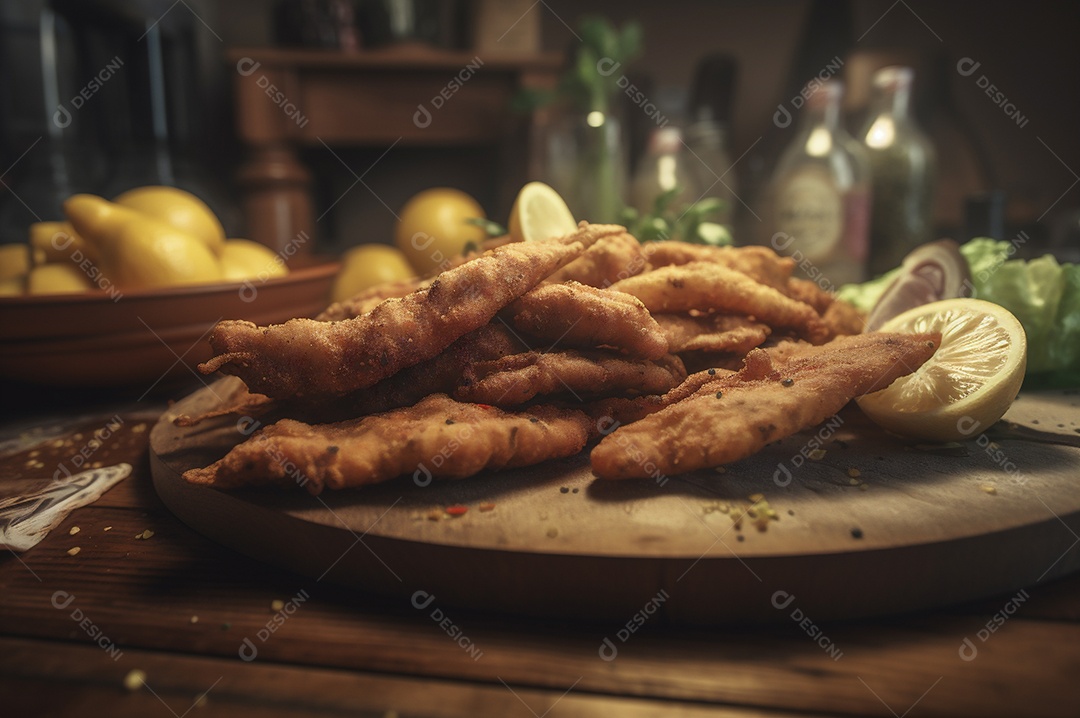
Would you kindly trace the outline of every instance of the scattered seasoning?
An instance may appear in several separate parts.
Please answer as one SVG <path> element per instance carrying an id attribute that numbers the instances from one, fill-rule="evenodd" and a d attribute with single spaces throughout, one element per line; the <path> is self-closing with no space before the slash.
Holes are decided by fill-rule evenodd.
<path id="1" fill-rule="evenodd" d="M 140 423 L 132 426 L 132 433 L 141 433 L 145 431 L 147 426 L 145 423 Z"/>
<path id="2" fill-rule="evenodd" d="M 452 425 L 455 423 L 451 418 L 447 418 L 445 421 L 445 424 L 448 425 Z"/>
<path id="3" fill-rule="evenodd" d="M 996 487 L 989 485 L 981 486 L 981 490 L 986 493 L 992 495 L 996 495 L 997 491 Z"/>
<path id="4" fill-rule="evenodd" d="M 814 449 L 808 453 L 808 458 L 812 460 L 817 461 L 821 460 L 825 458 L 827 451 L 820 449 Z"/>
<path id="5" fill-rule="evenodd" d="M 719 467 L 715 467 L 714 471 L 719 474 L 723 474 L 726 473 L 726 468 L 722 466 L 717 466 Z"/>
<path id="6" fill-rule="evenodd" d="M 721 391 L 717 391 L 719 392 L 716 392 L 716 397 L 717 399 L 721 399 L 723 395 Z"/>
<path id="7" fill-rule="evenodd" d="M 560 488 L 560 493 L 564 494 L 569 493 L 569 488 L 564 486 Z"/>
<path id="8" fill-rule="evenodd" d="M 493 511 L 497 504 L 488 502 L 486 503 L 481 503 L 478 507 L 479 511 L 484 512 L 488 512 Z"/>
<path id="9" fill-rule="evenodd" d="M 737 537 L 737 541 L 741 542 L 745 541 L 745 536 L 742 534 L 738 534 Z"/>
<path id="10" fill-rule="evenodd" d="M 755 503 L 747 510 L 747 514 L 759 532 L 764 532 L 767 530 L 769 521 L 779 521 L 779 516 L 776 511 L 772 508 L 762 494 L 753 494 L 748 498 Z"/>
<path id="11" fill-rule="evenodd" d="M 331 445 L 327 446 L 327 452 L 333 454 L 334 454 L 338 453 L 339 449 L 340 448 L 336 445 Z"/>
<path id="12" fill-rule="evenodd" d="M 857 478 L 850 478 L 848 483 L 853 486 L 857 486 L 861 484 L 860 480 Z"/>
<path id="13" fill-rule="evenodd" d="M 715 368 L 712 368 L 708 369 L 708 374 L 710 375 L 714 375 L 716 374 L 716 370 Z"/>
<path id="14" fill-rule="evenodd" d="M 794 516 L 795 514 L 795 513 L 792 509 L 788 509 L 787 513 L 789 514 L 787 515 Z"/>
<path id="15" fill-rule="evenodd" d="M 194 624 L 198 623 L 199 617 L 196 615 L 192 615 L 189 620 L 190 624 Z"/>
<path id="16" fill-rule="evenodd" d="M 462 516 L 467 513 L 469 507 L 462 505 L 454 505 L 448 506 L 445 510 L 446 514 L 450 515 L 452 517 L 458 517 Z"/>
<path id="17" fill-rule="evenodd" d="M 935 344 L 933 341 L 927 341 L 926 343 L 927 347 L 932 348 L 934 348 Z"/>
<path id="18" fill-rule="evenodd" d="M 546 534 L 548 538 L 553 538 L 557 537 L 558 533 L 558 529 L 555 527 L 551 527 L 547 530 Z"/>
<path id="19" fill-rule="evenodd" d="M 74 535 L 80 532 L 80 530 L 81 530 L 79 526 L 73 526 L 69 531 L 69 535 Z"/>
<path id="20" fill-rule="evenodd" d="M 1040 423 L 1038 419 L 1032 419 L 1031 423 L 1035 425 L 1037 425 Z"/>
<path id="21" fill-rule="evenodd" d="M 133 692 L 139 690 L 145 684 L 146 676 L 144 671 L 137 669 L 133 669 L 127 673 L 123 681 L 124 687 L 129 691 Z"/>
<path id="22" fill-rule="evenodd" d="M 535 417 L 529 417 L 530 422 L 534 423 L 538 423 L 539 421 L 539 419 Z"/>
<path id="23" fill-rule="evenodd" d="M 579 493 L 579 489 L 575 487 L 575 488 L 572 489 L 572 493 L 576 494 Z"/>
<path id="24" fill-rule="evenodd" d="M 281 599 L 276 599 L 270 602 L 270 606 L 271 610 L 275 612 L 279 612 L 284 609 L 285 603 Z"/>
<path id="25" fill-rule="evenodd" d="M 430 521 L 437 521 L 441 520 L 442 516 L 442 512 L 436 509 L 432 509 L 427 515 L 427 519 Z"/>
<path id="26" fill-rule="evenodd" d="M 154 535 L 154 531 L 149 529 L 145 529 L 142 533 L 136 535 L 135 538 L 137 540 L 141 539 L 146 540 L 150 538 Z"/>
<path id="27" fill-rule="evenodd" d="M 112 526 L 108 526 L 103 528 L 103 531 L 107 531 L 105 532 L 112 530 L 113 527 Z"/>
<path id="28" fill-rule="evenodd" d="M 66 552 L 70 556 L 74 556 L 78 554 L 81 550 L 81 548 L 77 546 L 71 548 Z"/>
<path id="29" fill-rule="evenodd" d="M 786 378 L 781 381 L 782 386 L 786 388 L 793 386 L 794 382 L 792 378 Z"/>
<path id="30" fill-rule="evenodd" d="M 855 527 L 850 530 L 851 536 L 856 539 L 863 539 L 863 531 L 859 527 Z"/>
<path id="31" fill-rule="evenodd" d="M 847 471 L 847 475 L 852 478 L 857 478 L 861 476 L 861 473 L 859 469 L 854 467 L 850 467 Z"/>

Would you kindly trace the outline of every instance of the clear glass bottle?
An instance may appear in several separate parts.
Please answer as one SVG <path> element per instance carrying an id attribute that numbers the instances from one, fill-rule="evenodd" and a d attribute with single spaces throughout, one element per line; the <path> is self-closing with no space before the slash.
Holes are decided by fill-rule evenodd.
<path id="1" fill-rule="evenodd" d="M 654 129 L 650 135 L 645 156 L 641 160 L 634 175 L 631 190 L 632 204 L 641 214 L 651 212 L 657 196 L 676 188 L 680 190 L 668 205 L 673 208 L 682 207 L 697 200 L 700 193 L 695 180 L 689 171 L 689 166 L 680 129 L 671 125 Z"/>
<path id="2" fill-rule="evenodd" d="M 830 80 L 819 84 L 808 93 L 797 134 L 781 155 L 770 185 L 771 196 L 768 243 L 779 252 L 793 257 L 797 263 L 796 274 L 816 282 L 826 290 L 865 279 L 870 199 L 870 166 L 864 147 L 844 130 L 840 123 L 843 86 L 839 81 Z"/>
<path id="3" fill-rule="evenodd" d="M 906 254 L 917 246 L 933 239 L 933 209 L 936 163 L 933 145 L 911 117 L 910 101 L 914 74 L 912 68 L 895 66 L 881 69 L 874 74 L 869 115 L 860 137 L 867 149 L 871 165 L 874 192 L 871 212 L 869 269 L 872 275 L 877 275 L 899 265 Z"/>

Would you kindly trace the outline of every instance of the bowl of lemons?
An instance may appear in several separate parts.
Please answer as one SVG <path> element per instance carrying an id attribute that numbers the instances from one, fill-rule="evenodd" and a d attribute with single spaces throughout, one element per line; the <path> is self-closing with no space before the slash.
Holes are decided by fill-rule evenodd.
<path id="1" fill-rule="evenodd" d="M 198 375 L 195 366 L 211 356 L 205 337 L 220 318 L 245 319 L 264 325 L 317 314 L 326 306 L 339 265 L 333 262 L 303 263 L 293 247 L 279 253 L 247 239 L 227 238 L 218 217 L 196 196 L 174 187 L 134 188 L 111 201 L 90 194 L 74 195 L 64 202 L 64 221 L 31 224 L 27 241 L 0 245 L 0 378 L 53 386 L 88 387 L 126 387 L 141 394 L 155 387 Z"/>

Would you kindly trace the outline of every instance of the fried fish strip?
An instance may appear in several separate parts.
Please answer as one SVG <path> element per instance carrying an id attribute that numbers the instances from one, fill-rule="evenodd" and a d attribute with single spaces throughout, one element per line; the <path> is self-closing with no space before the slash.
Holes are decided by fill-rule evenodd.
<path id="1" fill-rule="evenodd" d="M 623 231 L 602 237 L 580 257 L 556 272 L 545 281 L 552 283 L 575 281 L 594 287 L 606 287 L 621 279 L 641 273 L 646 267 L 647 263 L 642 253 L 642 247 L 639 241 L 631 235 Z"/>
<path id="2" fill-rule="evenodd" d="M 518 413 L 504 412 L 498 408 L 458 402 L 438 393 L 409 408 L 334 424 L 312 425 L 286 419 L 265 427 L 209 467 L 185 471 L 184 478 L 191 483 L 225 489 L 253 486 L 301 486 L 315 496 L 325 488 L 338 489 L 373 484 L 411 473 L 419 483 L 435 478 L 463 478 L 484 470 L 528 466 L 550 459 L 571 456 L 584 448 L 593 422 L 581 411 L 540 406 Z"/>
<path id="3" fill-rule="evenodd" d="M 454 396 L 459 399 L 503 406 L 519 405 L 539 395 L 563 393 L 568 391 L 574 394 L 660 394 L 679 384 L 685 377 L 685 371 L 678 357 L 668 356 L 656 361 L 629 359 L 600 352 L 582 352 L 568 350 L 542 353 L 532 352 L 508 356 L 495 361 L 478 363 L 467 369 Z"/>
<path id="4" fill-rule="evenodd" d="M 693 395 L 619 429 L 603 439 L 590 453 L 593 471 L 603 479 L 645 478 L 656 473 L 673 474 L 730 463 L 749 456 L 767 444 L 818 424 L 838 411 L 854 397 L 881 389 L 900 377 L 912 373 L 930 357 L 940 343 L 940 334 L 915 335 L 876 333 L 839 338 L 811 351 L 805 358 L 777 368 L 764 350 L 754 349 L 747 357 L 744 368 L 738 374 L 702 384 Z"/>
<path id="5" fill-rule="evenodd" d="M 404 297 L 415 291 L 428 287 L 431 281 L 417 278 L 384 283 L 364 290 L 345 300 L 332 304 L 315 318 L 319 321 L 337 321 L 362 315 L 370 311 L 387 299 Z"/>
<path id="6" fill-rule="evenodd" d="M 681 265 L 702 261 L 714 263 L 743 273 L 761 283 L 782 290 L 786 287 L 795 265 L 794 260 L 777 254 L 769 248 L 756 246 L 738 247 L 717 247 L 674 241 L 659 241 L 645 244 L 643 250 L 650 264 L 654 267 Z"/>
<path id="7" fill-rule="evenodd" d="M 764 342 L 771 331 L 768 326 L 738 315 L 711 314 L 705 315 L 658 314 L 653 317 L 660 327 L 672 353 L 679 353 L 688 351 L 731 352 L 743 355 Z"/>
<path id="8" fill-rule="evenodd" d="M 429 286 L 399 299 L 388 299 L 364 315 L 332 323 L 298 318 L 279 325 L 261 328 L 250 322 L 233 320 L 220 322 L 209 337 L 216 356 L 199 367 L 205 373 L 221 370 L 241 377 L 251 390 L 275 398 L 338 396 L 371 386 L 405 368 L 435 356 L 461 336 L 487 324 L 498 311 L 584 251 L 583 243 L 556 240 L 508 244 L 440 275 Z"/>
<path id="9" fill-rule="evenodd" d="M 557 343 L 562 346 L 594 348 L 607 345 L 635 357 L 658 359 L 668 353 L 668 344 L 660 327 L 642 303 L 634 297 L 624 293 L 587 286 L 573 281 L 560 284 L 546 284 L 529 291 L 511 305 L 507 312 L 515 328 L 551 343 Z"/>
<path id="10" fill-rule="evenodd" d="M 812 306 L 821 317 L 831 337 L 835 336 L 855 334 L 863 332 L 866 326 L 866 316 L 852 305 L 837 298 L 835 294 L 824 290 L 814 282 L 794 277 L 788 280 L 787 293 L 792 298 Z"/>
<path id="11" fill-rule="evenodd" d="M 720 265 L 706 262 L 692 262 L 688 264 L 665 267 L 615 283 L 611 288 L 631 294 L 639 298 L 652 313 L 683 312 L 690 310 L 709 310 L 733 314 L 751 315 L 759 321 L 773 327 L 788 327 L 796 330 L 810 340 L 820 343 L 827 337 L 828 332 L 820 317 L 810 306 L 789 298 L 778 290 L 760 283 L 740 272 Z"/>

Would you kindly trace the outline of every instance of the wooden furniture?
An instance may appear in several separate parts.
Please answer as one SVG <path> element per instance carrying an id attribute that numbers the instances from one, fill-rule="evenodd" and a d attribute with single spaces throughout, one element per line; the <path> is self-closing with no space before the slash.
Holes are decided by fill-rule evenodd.
<path id="1" fill-rule="evenodd" d="M 520 88 L 553 87 L 561 61 L 560 55 L 500 55 L 442 51 L 418 45 L 403 45 L 381 50 L 353 53 L 265 48 L 228 50 L 227 59 L 235 67 L 234 84 L 238 136 L 247 147 L 248 159 L 238 172 L 250 238 L 279 250 L 303 232 L 314 239 L 318 214 L 311 200 L 312 175 L 296 155 L 300 147 L 393 146 L 498 145 L 523 134 L 527 118 L 515 117 L 509 104 Z M 505 163 L 504 172 L 509 185 L 519 186 L 526 154 L 520 150 Z"/>
<path id="2" fill-rule="evenodd" d="M 50 414 L 8 423 L 0 439 L 50 437 L 35 458 L 44 468 L 28 469 L 29 449 L 0 457 L 0 482 L 46 476 L 85 443 L 88 433 L 118 413 L 125 423 L 92 460 L 133 463 L 134 473 L 95 504 L 76 511 L 38 546 L 19 556 L 0 555 L 0 702 L 6 715 L 168 716 L 172 713 L 205 716 L 419 715 L 424 716 L 680 716 L 893 715 L 1076 716 L 1080 710 L 1074 675 L 1080 663 L 1080 575 L 1038 584 L 998 597 L 941 610 L 854 622 L 826 622 L 796 617 L 767 627 L 673 628 L 651 618 L 639 628 L 628 616 L 614 615 L 604 622 L 526 619 L 444 606 L 436 593 L 431 603 L 380 599 L 255 563 L 196 534 L 166 510 L 151 487 L 146 436 L 166 404 L 160 400 L 125 406 L 62 402 L 62 396 L 36 397 L 5 387 L 6 406 L 53 407 Z M 1061 560 L 1072 560 L 1080 525 L 1062 525 Z M 146 673 L 146 687 L 128 692 L 123 681 L 133 669 Z M 619 649 L 611 661 L 602 656 L 605 637 Z M 350 551 L 367 552 L 359 541 Z"/>

